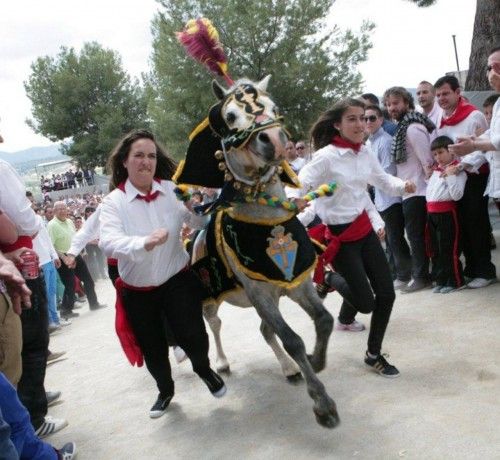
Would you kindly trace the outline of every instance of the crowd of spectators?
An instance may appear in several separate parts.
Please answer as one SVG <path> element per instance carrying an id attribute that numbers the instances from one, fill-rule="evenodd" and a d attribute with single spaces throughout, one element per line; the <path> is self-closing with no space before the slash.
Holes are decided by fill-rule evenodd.
<path id="1" fill-rule="evenodd" d="M 95 170 L 92 168 L 86 168 L 84 169 L 77 167 L 74 172 L 72 167 L 68 171 L 61 173 L 53 174 L 49 176 L 40 175 L 40 188 L 43 193 L 54 191 L 78 188 L 89 185 L 94 185 Z"/>

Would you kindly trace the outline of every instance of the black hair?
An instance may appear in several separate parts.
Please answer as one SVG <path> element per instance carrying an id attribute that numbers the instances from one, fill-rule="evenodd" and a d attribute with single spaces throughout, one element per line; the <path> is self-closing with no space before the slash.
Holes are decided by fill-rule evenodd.
<path id="1" fill-rule="evenodd" d="M 483 104 L 483 108 L 493 106 L 496 102 L 500 96 L 500 93 L 496 93 L 498 94 L 493 94 L 489 96 L 484 100 Z"/>
<path id="2" fill-rule="evenodd" d="M 449 145 L 454 144 L 453 140 L 447 136 L 437 136 L 432 142 L 430 147 L 431 151 L 431 152 L 441 148 L 445 148 L 447 151 Z"/>
<path id="3" fill-rule="evenodd" d="M 460 88 L 460 85 L 458 80 L 456 76 L 450 75 L 445 75 L 437 80 L 434 85 L 434 88 L 437 89 L 441 87 L 446 84 L 449 84 L 450 88 L 454 91 L 455 91 Z"/>
<path id="4" fill-rule="evenodd" d="M 382 109 L 377 105 L 370 105 L 365 108 L 365 112 L 368 110 L 372 110 L 376 112 L 379 118 L 380 117 L 384 117 Z"/>
<path id="5" fill-rule="evenodd" d="M 362 98 L 367 100 L 371 102 L 370 103 L 376 106 L 380 106 L 380 102 L 377 96 L 372 93 L 365 93 L 361 95 Z"/>

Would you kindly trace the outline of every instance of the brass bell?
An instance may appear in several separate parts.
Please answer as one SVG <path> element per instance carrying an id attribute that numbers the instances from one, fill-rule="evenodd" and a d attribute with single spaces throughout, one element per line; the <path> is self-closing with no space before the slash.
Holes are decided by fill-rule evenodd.
<path id="1" fill-rule="evenodd" d="M 247 193 L 247 195 L 251 194 L 252 190 L 251 187 L 247 186 L 245 186 L 243 190 L 246 195 Z"/>
<path id="2" fill-rule="evenodd" d="M 224 171 L 228 168 L 227 167 L 225 163 L 223 162 L 219 162 L 218 166 L 219 170 Z"/>
<path id="3" fill-rule="evenodd" d="M 279 165 L 276 169 L 277 174 L 280 175 L 282 174 L 283 170 L 284 169 L 280 166 Z"/>
<path id="4" fill-rule="evenodd" d="M 233 180 L 233 175 L 228 172 L 226 172 L 224 176 L 224 181 L 228 182 L 232 180 Z"/>
<path id="5" fill-rule="evenodd" d="M 214 155 L 216 159 L 221 160 L 224 158 L 224 155 L 222 150 L 217 150 Z"/>
<path id="6" fill-rule="evenodd" d="M 236 190 L 240 190 L 241 188 L 241 183 L 236 181 L 235 181 L 233 185 L 234 189 Z"/>

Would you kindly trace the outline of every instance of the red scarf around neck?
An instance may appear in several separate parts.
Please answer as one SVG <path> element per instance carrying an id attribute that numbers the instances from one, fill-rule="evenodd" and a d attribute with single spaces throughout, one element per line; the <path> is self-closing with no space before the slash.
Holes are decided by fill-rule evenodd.
<path id="1" fill-rule="evenodd" d="M 338 135 L 335 135 L 332 140 L 332 144 L 338 147 L 352 149 L 355 153 L 359 152 L 363 144 L 361 143 L 353 143 L 349 140 L 345 139 Z"/>
<path id="2" fill-rule="evenodd" d="M 441 121 L 440 128 L 447 126 L 454 126 L 456 125 L 468 117 L 473 111 L 478 109 L 473 105 L 468 102 L 461 96 L 459 100 L 458 104 L 455 110 L 450 117 L 446 118 L 445 119 L 444 115 Z"/>
<path id="3" fill-rule="evenodd" d="M 143 200 L 148 203 L 155 200 L 159 195 L 160 193 L 158 190 L 154 192 L 150 191 L 145 195 L 137 194 L 137 198 L 141 200 Z M 125 192 L 125 181 L 124 181 L 119 184 L 118 184 L 117 188 L 121 190 L 123 192 Z M 156 177 L 155 176 L 154 181 L 158 183 L 161 183 L 161 179 Z"/>

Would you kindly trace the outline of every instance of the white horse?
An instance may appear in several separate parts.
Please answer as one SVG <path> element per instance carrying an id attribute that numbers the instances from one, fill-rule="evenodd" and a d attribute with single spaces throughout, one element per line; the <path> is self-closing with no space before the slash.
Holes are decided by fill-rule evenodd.
<path id="1" fill-rule="evenodd" d="M 220 139 L 222 150 L 215 154 L 221 161 L 219 168 L 224 171 L 226 182 L 232 183 L 239 192 L 230 202 L 230 216 L 238 221 L 251 222 L 278 222 L 296 218 L 293 213 L 281 207 L 266 206 L 253 201 L 252 197 L 263 192 L 286 201 L 283 185 L 279 177 L 284 159 L 286 136 L 281 126 L 275 105 L 266 92 L 269 76 L 258 83 L 240 79 L 228 91 L 214 82 L 213 89 L 220 102 L 211 109 L 209 117 L 210 125 Z M 241 289 L 231 292 L 224 300 L 234 305 L 242 307 L 254 307 L 262 320 L 260 330 L 266 341 L 273 350 L 287 379 L 292 382 L 305 378 L 308 393 L 314 402 L 313 410 L 319 424 L 333 429 L 340 421 L 334 402 L 329 396 L 315 373 L 325 368 L 328 341 L 333 328 L 333 318 L 323 305 L 316 292 L 308 272 L 291 288 L 286 288 L 286 283 L 278 284 L 254 278 L 247 273 L 226 244 L 218 244 L 217 249 L 223 253 L 228 268 L 239 282 Z M 316 341 L 312 355 L 306 355 L 304 342 L 286 323 L 279 310 L 279 300 L 281 296 L 287 296 L 299 304 L 314 321 L 316 333 Z M 204 314 L 213 332 L 217 349 L 217 370 L 229 372 L 229 364 L 222 348 L 220 337 L 221 321 L 217 314 L 220 303 L 205 304 Z M 199 259 L 207 255 L 206 240 L 207 232 L 203 231 L 196 239 L 193 248 L 192 263 L 196 263 Z M 286 353 L 276 340 L 276 334 L 282 342 Z"/>

